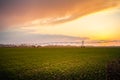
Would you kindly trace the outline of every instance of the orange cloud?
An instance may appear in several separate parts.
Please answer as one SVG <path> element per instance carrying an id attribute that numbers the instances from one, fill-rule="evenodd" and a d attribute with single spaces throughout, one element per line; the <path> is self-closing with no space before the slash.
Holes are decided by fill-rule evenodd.
<path id="1" fill-rule="evenodd" d="M 87 14 L 101 10 L 112 7 L 117 6 L 120 4 L 120 2 L 117 0 L 0 0 L 0 28 L 3 27 L 17 25 L 26 23 L 31 21 L 40 19 L 43 18 L 56 17 L 60 20 L 52 21 L 51 24 L 59 23 L 63 23 L 64 22 L 73 20 L 81 16 L 83 16 Z M 65 16 L 67 15 L 71 15 L 71 17 L 64 19 L 60 19 L 60 18 Z"/>

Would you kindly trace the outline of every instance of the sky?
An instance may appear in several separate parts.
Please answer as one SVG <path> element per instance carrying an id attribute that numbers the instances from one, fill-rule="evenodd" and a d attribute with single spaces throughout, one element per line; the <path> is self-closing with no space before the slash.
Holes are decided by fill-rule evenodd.
<path id="1" fill-rule="evenodd" d="M 92 43 L 96 45 L 98 45 L 95 43 L 99 43 L 99 45 L 116 45 L 120 46 L 120 0 L 0 0 L 0 44 L 13 44 L 30 43 L 28 44 L 34 43 L 39 44 L 37 43 L 52 42 L 80 42 L 84 40 L 88 43 Z"/>

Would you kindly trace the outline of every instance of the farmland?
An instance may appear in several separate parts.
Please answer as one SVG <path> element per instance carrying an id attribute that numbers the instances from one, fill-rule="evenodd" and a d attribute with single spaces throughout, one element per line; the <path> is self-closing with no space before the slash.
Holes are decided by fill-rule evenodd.
<path id="1" fill-rule="evenodd" d="M 120 48 L 97 48 L 77 48 L 65 47 L 61 48 L 57 47 L 59 48 L 0 48 L 0 80 L 106 80 L 106 67 L 108 63 L 112 60 L 119 58 L 120 58 Z"/>

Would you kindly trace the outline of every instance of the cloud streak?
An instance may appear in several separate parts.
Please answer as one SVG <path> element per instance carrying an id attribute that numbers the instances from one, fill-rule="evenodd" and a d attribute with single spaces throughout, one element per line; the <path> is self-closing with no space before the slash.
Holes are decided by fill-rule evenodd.
<path id="1" fill-rule="evenodd" d="M 56 22 L 55 19 L 50 23 L 52 24 L 61 23 L 73 20 L 81 16 L 83 16 L 87 14 L 101 10 L 112 7 L 118 6 L 119 4 L 119 0 L 0 0 L 0 28 L 2 27 L 6 27 L 20 24 L 24 24 L 28 22 L 40 19 L 49 18 L 54 17 L 52 18 L 57 18 Z M 67 15 L 70 15 L 70 17 L 65 19 L 62 19 L 62 18 Z"/>
<path id="2" fill-rule="evenodd" d="M 36 44 L 43 43 L 48 42 L 46 43 L 53 42 L 77 42 L 83 40 L 87 40 L 90 38 L 84 37 L 76 37 L 70 36 L 60 35 L 56 35 L 52 34 L 54 35 L 46 34 L 34 34 L 28 33 L 24 31 L 18 31 L 14 30 L 16 31 L 4 31 L 0 32 L 0 38 L 1 36 L 0 40 L 0 44 L 10 44 L 8 43 L 13 44 L 19 44 L 26 43 L 27 45 L 27 43 L 31 44 L 35 43 Z"/>

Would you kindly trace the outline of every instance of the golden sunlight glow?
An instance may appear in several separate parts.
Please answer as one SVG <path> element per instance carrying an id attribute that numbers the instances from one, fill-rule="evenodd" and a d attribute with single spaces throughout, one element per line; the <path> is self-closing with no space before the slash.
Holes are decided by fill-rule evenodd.
<path id="1" fill-rule="evenodd" d="M 81 17 L 75 20 L 68 22 L 60 24 L 52 25 L 40 25 L 38 20 L 38 22 L 36 21 L 34 26 L 32 25 L 27 28 L 28 27 L 23 27 L 24 29 L 29 30 L 33 30 L 32 33 L 37 34 L 55 34 L 66 35 L 71 36 L 84 37 L 88 37 L 92 39 L 106 40 L 111 39 L 118 39 L 118 38 L 120 34 L 118 30 L 120 30 L 120 26 L 118 22 L 117 22 L 115 17 L 113 17 L 115 12 L 118 11 L 118 8 L 112 8 L 114 9 L 109 9 L 99 12 L 97 12 L 92 14 L 86 15 L 88 16 Z"/>

